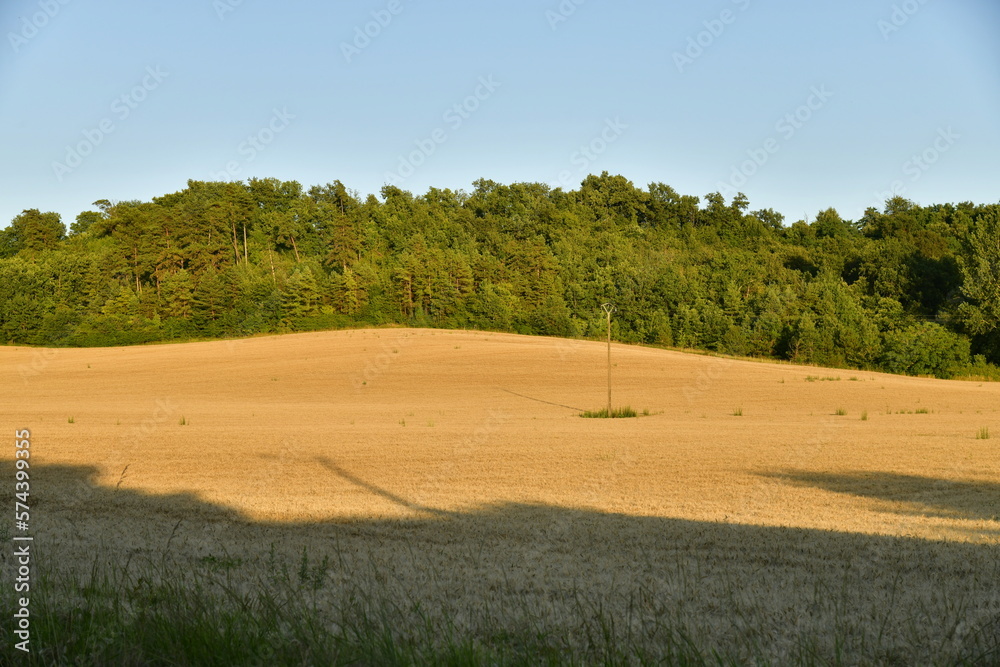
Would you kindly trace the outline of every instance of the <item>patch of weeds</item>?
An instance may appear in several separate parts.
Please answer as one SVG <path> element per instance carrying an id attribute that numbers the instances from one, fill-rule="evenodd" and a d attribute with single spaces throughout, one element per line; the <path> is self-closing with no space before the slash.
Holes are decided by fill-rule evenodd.
<path id="1" fill-rule="evenodd" d="M 864 421 L 868 421 L 868 414 L 867 410 L 863 410 L 861 414 L 861 420 Z"/>
<path id="2" fill-rule="evenodd" d="M 607 407 L 597 411 L 585 411 L 579 415 L 584 418 L 634 418 L 639 416 L 637 412 L 632 408 L 628 406 L 622 406 L 624 407 L 612 408 L 610 415 Z"/>
<path id="3" fill-rule="evenodd" d="M 739 417 L 743 416 L 743 411 L 742 407 L 741 407 L 734 409 L 731 416 L 735 416 Z"/>
<path id="4" fill-rule="evenodd" d="M 131 464 L 129 462 L 123 469 L 120 475 L 120 477 L 114 489 L 115 493 L 117 493 L 125 479 L 127 474 L 127 470 L 128 470 Z"/>
<path id="5" fill-rule="evenodd" d="M 67 421 L 71 424 L 75 423 L 75 419 L 73 416 L 69 416 Z"/>
<path id="6" fill-rule="evenodd" d="M 227 571 L 232 570 L 243 565 L 244 562 L 242 558 L 229 556 L 217 557 L 213 555 L 208 555 L 200 559 L 200 563 L 213 571 Z"/>
<path id="7" fill-rule="evenodd" d="M 183 415 L 179 420 L 179 425 L 184 426 L 189 424 L 188 420 Z"/>
<path id="8" fill-rule="evenodd" d="M 926 408 L 919 408 L 915 410 L 915 414 L 929 414 L 930 410 Z"/>
<path id="9" fill-rule="evenodd" d="M 976 440 L 986 440 L 990 439 L 990 433 L 988 427 L 981 427 L 978 431 L 976 435 Z"/>
<path id="10" fill-rule="evenodd" d="M 310 566 L 310 563 L 306 546 L 303 550 L 298 573 L 300 585 L 307 585 L 315 591 L 319 590 L 323 585 L 330 567 L 329 561 L 329 557 L 325 555 L 320 563 Z"/>
<path id="11" fill-rule="evenodd" d="M 836 416 L 846 416 L 847 412 L 846 409 L 842 408 L 838 408 L 835 413 Z"/>

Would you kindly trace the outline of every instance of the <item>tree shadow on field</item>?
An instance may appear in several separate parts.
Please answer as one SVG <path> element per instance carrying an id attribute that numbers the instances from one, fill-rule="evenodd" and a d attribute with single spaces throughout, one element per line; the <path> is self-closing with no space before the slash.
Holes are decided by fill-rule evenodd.
<path id="1" fill-rule="evenodd" d="M 85 580 L 101 567 L 124 573 L 151 565 L 120 591 L 127 596 L 154 575 L 211 589 L 217 576 L 221 600 L 273 586 L 278 571 L 297 587 L 326 632 L 354 621 L 362 611 L 383 620 L 389 633 L 405 633 L 423 627 L 472 638 L 485 647 L 529 637 L 579 661 L 657 660 L 681 638 L 714 664 L 711 650 L 738 662 L 793 662 L 893 664 L 997 663 L 1000 659 L 1000 546 L 624 515 L 555 506 L 503 503 L 461 512 L 427 509 L 323 460 L 326 470 L 384 499 L 424 512 L 419 518 L 363 519 L 316 522 L 258 522 L 232 509 L 205 502 L 194 493 L 158 495 L 96 483 L 96 467 L 31 464 L 31 534 L 36 576 L 53 580 L 68 574 Z M 85 602 L 78 592 L 68 593 L 54 585 L 33 610 L 36 620 L 70 613 Z M 0 460 L 0 488 L 13 505 L 14 463 Z M 851 479 L 788 477 L 789 481 L 824 483 L 847 492 L 862 486 Z M 16 563 L 10 548 L 0 551 L 4 576 L 12 582 Z M 1 597 L 5 612 L 13 612 L 12 585 Z M 51 623 L 49 641 L 59 643 L 59 623 Z M 14 527 L 9 521 L 0 533 L 9 542 Z M 607 643 L 618 653 L 591 653 Z M 351 600 L 350 620 L 345 615 L 341 600 Z M 256 605 L 240 603 L 240 613 L 251 613 Z M 982 512 L 953 502 L 951 509 Z M 10 649 L 0 648 L 0 663 Z"/>
<path id="2" fill-rule="evenodd" d="M 956 481 L 884 472 L 863 471 L 842 473 L 832 473 L 796 470 L 762 473 L 761 476 L 787 482 L 795 485 L 812 487 L 843 494 L 881 501 L 881 511 L 905 515 L 992 521 L 1000 521 L 1000 484 L 994 482 L 966 480 Z"/>
<path id="3" fill-rule="evenodd" d="M 452 516 L 456 513 L 431 507 L 410 501 L 396 494 L 368 482 L 341 467 L 328 457 L 318 456 L 313 459 L 322 467 L 346 481 L 359 487 L 378 497 L 382 498 L 402 507 L 415 511 L 441 516 Z"/>

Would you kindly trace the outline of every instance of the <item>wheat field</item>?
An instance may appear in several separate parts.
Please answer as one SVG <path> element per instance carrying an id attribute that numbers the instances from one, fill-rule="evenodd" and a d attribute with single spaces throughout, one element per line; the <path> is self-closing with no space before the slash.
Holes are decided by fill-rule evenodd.
<path id="1" fill-rule="evenodd" d="M 312 573 L 310 611 L 336 631 L 345 595 L 404 637 L 423 624 L 487 646 L 509 636 L 536 636 L 560 659 L 590 661 L 597 653 L 625 662 L 667 656 L 679 643 L 713 663 L 712 651 L 730 661 L 909 664 L 989 663 L 1000 659 L 1000 451 L 988 428 L 1000 435 L 1000 385 L 906 377 L 729 359 L 617 344 L 612 346 L 613 402 L 647 414 L 633 419 L 581 419 L 580 412 L 605 407 L 607 349 L 602 343 L 479 332 L 408 329 L 372 329 L 127 348 L 50 350 L 0 347 L 0 376 L 6 379 L 0 424 L 32 430 L 32 518 L 40 570 L 80 577 L 99 562 L 116 571 L 167 560 L 177 573 L 222 572 L 233 590 L 252 591 L 282 564 Z M 4 489 L 12 499 L 13 444 L 2 458 Z M 51 610 L 83 604 L 52 594 Z"/>

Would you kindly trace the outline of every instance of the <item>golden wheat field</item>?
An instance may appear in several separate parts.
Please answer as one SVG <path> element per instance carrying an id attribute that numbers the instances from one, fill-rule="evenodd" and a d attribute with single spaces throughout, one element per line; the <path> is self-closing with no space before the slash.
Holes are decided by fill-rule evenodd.
<path id="1" fill-rule="evenodd" d="M 317 605 L 347 589 L 437 618 L 440 613 L 462 632 L 481 636 L 492 623 L 514 630 L 542 627 L 572 643 L 587 643 L 588 619 L 600 616 L 655 655 L 665 627 L 738 658 L 781 662 L 793 655 L 838 656 L 845 662 L 945 663 L 971 657 L 967 647 L 993 644 L 1000 629 L 1000 384 L 949 381 L 728 359 L 617 344 L 612 345 L 613 403 L 649 413 L 634 419 L 582 419 L 579 414 L 606 404 L 606 345 L 598 343 L 494 333 L 411 329 L 374 329 L 288 335 L 240 340 L 108 349 L 0 348 L 0 376 L 7 379 L 0 424 L 32 430 L 33 521 L 41 567 L 85 570 L 95 555 L 114 563 L 169 553 L 175 563 L 228 562 L 247 587 L 267 561 L 329 556 L 332 564 Z M 11 480 L 12 444 L 3 469 Z"/>

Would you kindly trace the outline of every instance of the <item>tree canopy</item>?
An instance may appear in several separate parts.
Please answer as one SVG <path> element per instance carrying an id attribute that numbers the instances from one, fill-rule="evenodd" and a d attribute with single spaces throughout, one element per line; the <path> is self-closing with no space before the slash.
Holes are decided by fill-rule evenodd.
<path id="1" fill-rule="evenodd" d="M 339 181 L 306 189 L 294 181 L 251 179 L 245 182 L 188 181 L 186 189 L 148 201 L 94 202 L 95 210 L 80 212 L 68 233 L 58 214 L 26 209 L 0 232 L 0 342 L 60 346 L 108 345 L 386 324 L 482 329 L 557 336 L 601 336 L 603 301 L 617 304 L 614 335 L 619 341 L 685 347 L 827 365 L 939 376 L 994 375 L 1000 359 L 1000 205 L 967 203 L 924 206 L 896 196 L 856 221 L 844 220 L 833 207 L 789 225 L 772 209 L 753 210 L 743 193 L 727 202 L 721 194 L 682 195 L 662 182 L 640 188 L 621 175 L 590 175 L 572 192 L 542 184 L 475 181 L 471 192 L 432 188 L 420 196 L 390 185 L 364 199 Z"/>

